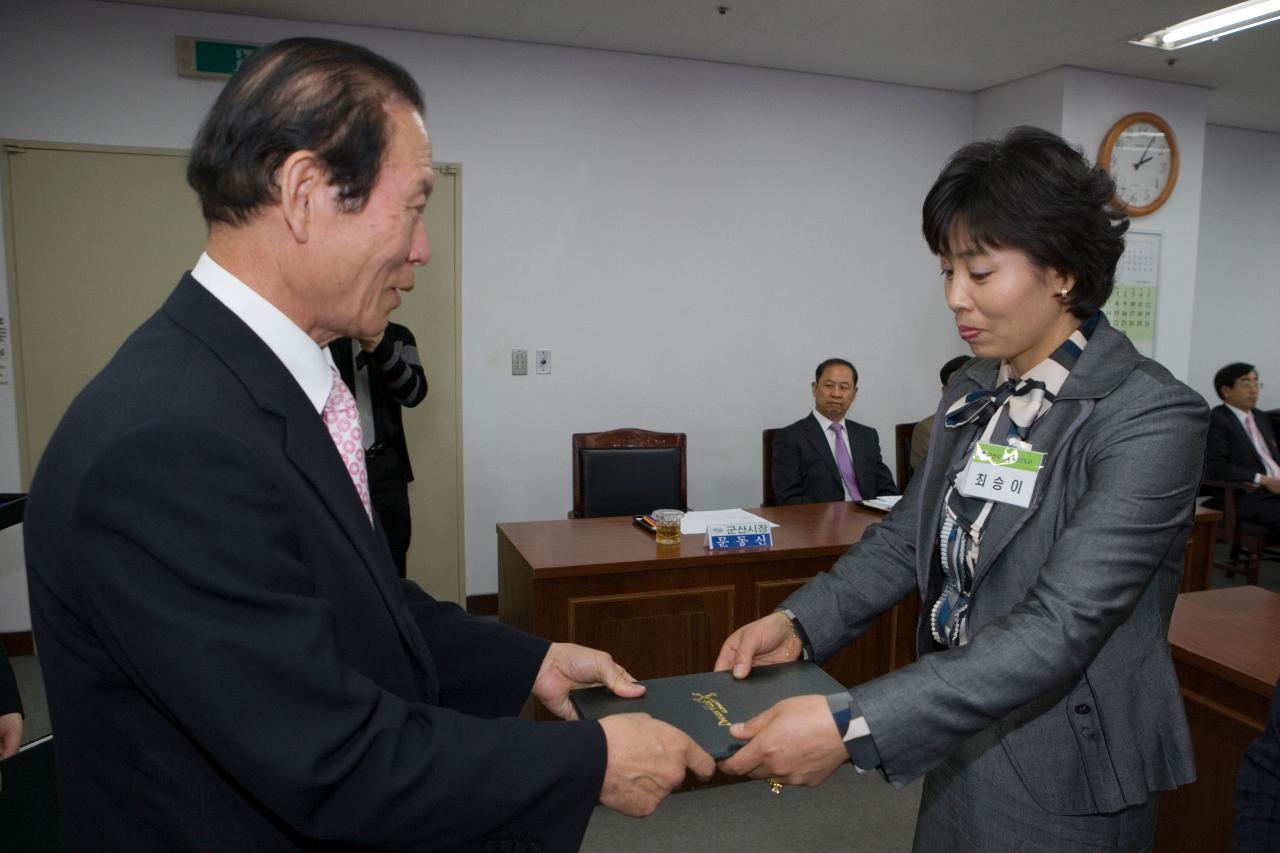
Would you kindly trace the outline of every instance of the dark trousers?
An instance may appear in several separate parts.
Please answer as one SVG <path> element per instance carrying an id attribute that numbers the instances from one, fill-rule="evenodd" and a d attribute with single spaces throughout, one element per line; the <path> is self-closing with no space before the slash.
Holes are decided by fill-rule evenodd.
<path id="1" fill-rule="evenodd" d="M 404 478 L 399 460 L 394 450 L 366 458 L 367 464 L 371 502 L 383 526 L 389 548 L 399 576 L 404 579 L 407 573 L 406 559 L 411 537 L 411 519 L 407 483 Z"/>
<path id="2" fill-rule="evenodd" d="M 1252 493 L 1241 497 L 1239 509 L 1241 519 L 1264 526 L 1276 535 L 1280 535 L 1280 495 L 1274 494 L 1261 487 Z"/>

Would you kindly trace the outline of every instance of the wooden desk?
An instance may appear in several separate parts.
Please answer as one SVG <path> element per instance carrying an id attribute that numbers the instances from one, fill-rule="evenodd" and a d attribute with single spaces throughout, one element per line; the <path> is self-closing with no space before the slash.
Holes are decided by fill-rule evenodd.
<path id="1" fill-rule="evenodd" d="M 500 620 L 555 641 L 569 641 L 607 650 L 640 679 L 710 670 L 724 638 L 738 627 L 774 610 L 786 596 L 832 564 L 883 514 L 841 502 L 747 510 L 782 525 L 774 530 L 774 547 L 751 551 L 710 553 L 703 548 L 702 536 L 686 536 L 680 546 L 657 546 L 652 536 L 636 527 L 627 517 L 498 524 Z M 913 593 L 884 616 L 877 625 L 826 663 L 827 671 L 848 687 L 913 661 L 918 597 Z"/>
<path id="2" fill-rule="evenodd" d="M 703 548 L 702 537 L 686 537 L 680 546 L 661 547 L 627 518 L 578 519 L 498 524 L 499 614 L 502 621 L 555 641 L 569 641 L 608 650 L 639 679 L 704 671 L 712 666 L 722 641 L 736 628 L 772 611 L 784 598 L 818 572 L 826 570 L 883 515 L 851 504 L 837 502 L 748 510 L 778 523 L 773 549 L 712 554 Z M 849 687 L 912 662 L 919 598 L 914 593 L 882 617 L 877 626 L 830 660 L 825 668 Z M 1222 513 L 1199 507 L 1187 549 L 1182 591 L 1206 589 L 1211 568 L 1215 526 Z"/>
<path id="3" fill-rule="evenodd" d="M 1245 747 L 1260 735 L 1268 718 L 1272 694 L 1280 674 L 1280 594 L 1255 586 L 1238 587 L 1181 594 L 1174 610 L 1169 636 L 1196 755 L 1198 781 L 1162 795 L 1155 850 L 1199 852 L 1229 851 L 1234 812 L 1232 801 L 1238 768 Z"/>

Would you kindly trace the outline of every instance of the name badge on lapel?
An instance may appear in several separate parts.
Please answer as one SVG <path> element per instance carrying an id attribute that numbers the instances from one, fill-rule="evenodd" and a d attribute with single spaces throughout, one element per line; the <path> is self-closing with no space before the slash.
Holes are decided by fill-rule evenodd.
<path id="1" fill-rule="evenodd" d="M 965 497 L 978 498 L 1023 507 L 1029 506 L 1045 453 L 1022 448 L 977 442 L 965 469 L 958 489 Z"/>

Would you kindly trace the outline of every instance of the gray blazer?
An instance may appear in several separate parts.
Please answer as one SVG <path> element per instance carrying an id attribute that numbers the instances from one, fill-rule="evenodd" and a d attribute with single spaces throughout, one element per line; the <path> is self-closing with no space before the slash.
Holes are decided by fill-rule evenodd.
<path id="1" fill-rule="evenodd" d="M 1029 509 L 997 504 L 987 524 L 976 573 L 968 645 L 942 651 L 933 643 L 923 618 L 917 630 L 919 661 L 849 691 L 867 720 L 889 780 L 900 785 L 935 767 L 968 738 L 994 725 L 1010 762 L 1034 798 L 1053 814 L 1097 814 L 1145 802 L 1150 793 L 1194 781 L 1194 757 L 1166 639 L 1203 465 L 1208 410 L 1202 398 L 1133 346 L 1103 318 L 1050 411 L 1031 429 L 1030 440 L 1046 457 Z M 915 476 L 899 506 L 832 567 L 786 600 L 822 660 L 867 630 L 881 613 L 915 588 L 930 603 L 940 583 L 936 544 L 947 470 L 958 467 L 980 425 L 934 431 L 924 469 Z M 953 400 L 977 388 L 993 386 L 998 364 L 975 359 L 947 387 L 937 413 L 938 423 Z"/>

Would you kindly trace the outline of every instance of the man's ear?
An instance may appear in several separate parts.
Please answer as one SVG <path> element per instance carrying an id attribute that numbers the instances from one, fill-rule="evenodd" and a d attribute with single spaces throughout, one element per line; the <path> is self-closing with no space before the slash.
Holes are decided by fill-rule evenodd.
<path id="1" fill-rule="evenodd" d="M 276 180 L 283 217 L 295 240 L 300 243 L 307 243 L 316 218 L 325 202 L 323 195 L 327 190 L 326 171 L 314 153 L 308 150 L 300 150 L 292 153 L 277 170 Z"/>

